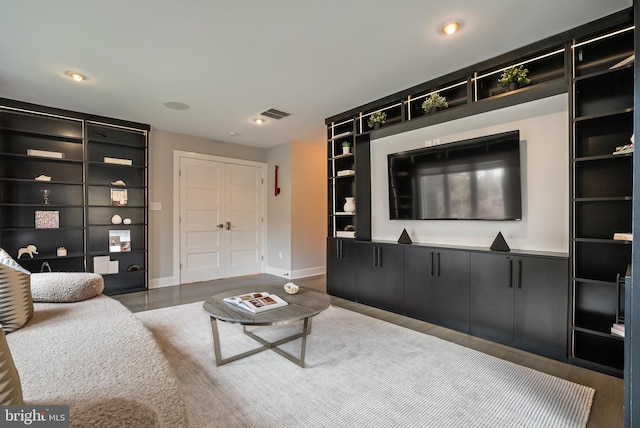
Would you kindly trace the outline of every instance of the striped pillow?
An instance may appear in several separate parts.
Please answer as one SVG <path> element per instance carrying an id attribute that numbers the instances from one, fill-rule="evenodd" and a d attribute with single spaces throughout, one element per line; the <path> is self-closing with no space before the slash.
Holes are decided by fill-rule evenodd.
<path id="1" fill-rule="evenodd" d="M 33 314 L 33 303 L 31 295 L 30 282 L 30 274 L 17 264 L 4 250 L 0 249 L 0 324 L 3 326 L 5 334 L 9 333 L 20 328 L 30 319 Z"/>
<path id="2" fill-rule="evenodd" d="M 0 405 L 23 405 L 23 397 L 19 375 L 15 366 L 1 325 L 0 326 Z"/>

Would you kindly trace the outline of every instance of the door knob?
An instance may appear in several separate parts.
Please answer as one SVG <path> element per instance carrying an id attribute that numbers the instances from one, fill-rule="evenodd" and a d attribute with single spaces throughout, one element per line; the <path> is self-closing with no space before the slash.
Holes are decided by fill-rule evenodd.
<path id="1" fill-rule="evenodd" d="M 219 224 L 215 227 L 219 228 L 223 228 L 224 226 L 224 224 Z"/>
<path id="2" fill-rule="evenodd" d="M 228 220 L 225 224 L 225 228 L 226 230 L 230 230 L 231 228 L 231 224 Z"/>

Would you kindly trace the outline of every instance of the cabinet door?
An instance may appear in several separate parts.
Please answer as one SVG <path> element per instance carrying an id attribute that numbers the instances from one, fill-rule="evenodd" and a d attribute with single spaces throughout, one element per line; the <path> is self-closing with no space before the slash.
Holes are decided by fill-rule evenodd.
<path id="1" fill-rule="evenodd" d="M 329 238 L 327 242 L 327 292 L 331 295 L 351 300 L 355 300 L 355 246 L 353 240 Z"/>
<path id="2" fill-rule="evenodd" d="M 557 259 L 534 257 L 520 257 L 514 261 L 518 266 L 514 271 L 518 277 L 514 279 L 515 301 L 515 322 L 514 345 L 532 352 L 563 360 L 567 358 L 568 318 L 568 304 L 569 300 L 568 279 L 568 261 L 564 259 Z"/>
<path id="3" fill-rule="evenodd" d="M 403 264 L 404 248 L 400 246 L 358 242 L 356 246 L 357 250 L 356 279 L 356 298 L 358 302 L 397 312 L 401 310 L 403 298 Z"/>
<path id="4" fill-rule="evenodd" d="M 514 259 L 510 256 L 492 254 L 472 253 L 470 257 L 470 332 L 475 335 L 510 345 L 513 341 L 514 287 L 513 279 Z"/>
<path id="5" fill-rule="evenodd" d="M 464 332 L 469 332 L 469 253 L 465 251 L 454 251 L 425 247 L 411 247 L 405 248 L 404 269 L 404 293 L 403 312 L 411 316 Z"/>

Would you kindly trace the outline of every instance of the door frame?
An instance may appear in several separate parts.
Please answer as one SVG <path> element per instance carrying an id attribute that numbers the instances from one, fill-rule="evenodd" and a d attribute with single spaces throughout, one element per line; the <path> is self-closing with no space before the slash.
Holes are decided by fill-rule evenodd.
<path id="1" fill-rule="evenodd" d="M 218 162 L 228 164 L 250 166 L 260 168 L 261 172 L 263 187 L 262 195 L 260 203 L 260 208 L 262 212 L 262 228 L 261 232 L 262 236 L 261 257 L 261 273 L 265 272 L 265 257 L 267 245 L 267 235 L 266 231 L 267 219 L 267 194 L 266 187 L 267 179 L 266 175 L 267 169 L 267 163 L 212 155 L 202 153 L 174 150 L 173 155 L 173 216 L 172 220 L 173 228 L 173 280 L 174 284 L 181 284 L 180 263 L 180 197 L 180 179 L 179 175 L 180 165 L 180 158 L 186 158 Z"/>

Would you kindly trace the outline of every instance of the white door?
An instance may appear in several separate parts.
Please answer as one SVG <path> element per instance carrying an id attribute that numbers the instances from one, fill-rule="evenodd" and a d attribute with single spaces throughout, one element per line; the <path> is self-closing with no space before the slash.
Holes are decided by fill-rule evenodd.
<path id="1" fill-rule="evenodd" d="M 224 240 L 226 277 L 237 276 L 261 272 L 262 264 L 262 217 L 261 208 L 262 172 L 260 168 L 253 166 L 226 164 L 225 213 L 225 223 Z"/>
<path id="2" fill-rule="evenodd" d="M 180 283 L 188 283 L 248 274 L 260 273 L 262 269 L 262 171 L 260 167 L 231 164 L 215 161 L 180 157 Z"/>

